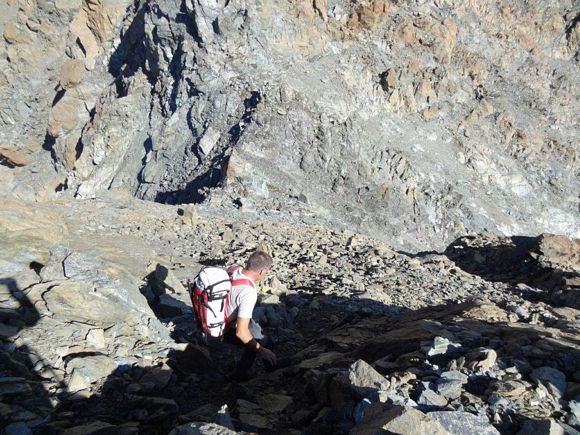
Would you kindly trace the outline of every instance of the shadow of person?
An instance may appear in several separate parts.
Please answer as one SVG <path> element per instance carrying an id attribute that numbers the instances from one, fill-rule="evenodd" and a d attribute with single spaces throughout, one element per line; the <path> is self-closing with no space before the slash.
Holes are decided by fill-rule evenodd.
<path id="1" fill-rule="evenodd" d="M 23 431 L 18 433 L 28 433 L 32 428 L 40 426 L 47 421 L 53 407 L 48 394 L 43 385 L 43 379 L 35 372 L 35 367 L 43 365 L 42 359 L 28 345 L 19 342 L 19 333 L 24 329 L 36 325 L 40 319 L 40 315 L 25 293 L 18 286 L 17 282 L 11 278 L 1 278 L 0 287 L 8 290 L 9 299 L 4 307 L 0 308 L 0 397 L 2 404 L 2 422 L 0 428 L 5 427 L 6 430 Z"/>

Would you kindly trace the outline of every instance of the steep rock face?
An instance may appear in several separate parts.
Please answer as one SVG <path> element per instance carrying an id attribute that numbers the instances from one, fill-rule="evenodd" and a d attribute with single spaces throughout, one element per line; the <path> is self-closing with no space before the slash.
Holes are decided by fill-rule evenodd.
<path id="1" fill-rule="evenodd" d="M 298 201 L 327 222 L 382 237 L 398 247 L 413 249 L 440 248 L 464 232 L 486 230 L 510 235 L 549 231 L 577 236 L 577 132 L 578 120 L 577 69 L 578 13 L 572 2 L 501 3 L 457 2 L 320 1 L 276 2 L 165 0 L 132 3 L 90 0 L 67 8 L 73 9 L 56 100 L 48 117 L 48 137 L 60 176 L 67 180 L 60 186 L 81 197 L 92 197 L 102 189 L 121 188 L 140 198 L 165 202 L 203 201 L 211 187 L 226 186 L 213 194 L 215 202 L 246 204 L 256 209 L 293 209 Z M 13 140 L 20 143 L 26 135 L 21 132 Z M 6 43 L 15 42 L 9 31 Z"/>

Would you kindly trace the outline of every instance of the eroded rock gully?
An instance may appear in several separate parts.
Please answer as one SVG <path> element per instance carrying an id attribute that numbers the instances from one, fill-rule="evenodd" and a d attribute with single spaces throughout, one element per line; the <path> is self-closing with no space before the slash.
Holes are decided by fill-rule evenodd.
<path id="1" fill-rule="evenodd" d="M 136 200 L 122 194 L 108 194 L 94 200 L 68 200 L 47 204 L 5 198 L 0 213 L 1 350 L 0 411 L 5 433 L 233 433 L 239 431 L 266 433 L 375 433 L 382 428 L 396 433 L 492 433 L 576 433 L 580 387 L 580 314 L 577 305 L 579 267 L 577 241 L 545 235 L 529 243 L 515 255 L 499 255 L 515 246 L 512 240 L 486 235 L 459 240 L 445 254 L 402 255 L 378 240 L 351 233 L 271 219 L 257 219 L 249 211 L 220 216 L 209 206 L 171 206 Z M 260 286 L 260 303 L 255 311 L 284 367 L 267 373 L 258 365 L 255 379 L 238 384 L 224 379 L 238 352 L 227 344 L 200 341 L 183 282 L 204 264 L 225 265 L 241 259 L 258 246 L 271 252 L 276 263 L 270 278 Z M 506 277 L 506 262 L 513 261 L 512 274 Z"/>

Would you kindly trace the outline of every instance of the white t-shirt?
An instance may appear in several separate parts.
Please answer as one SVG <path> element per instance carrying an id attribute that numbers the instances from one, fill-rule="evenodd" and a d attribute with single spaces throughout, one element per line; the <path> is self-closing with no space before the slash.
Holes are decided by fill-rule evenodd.
<path id="1" fill-rule="evenodd" d="M 237 285 L 232 287 L 227 307 L 228 321 L 230 323 L 235 322 L 236 317 L 251 319 L 254 307 L 257 301 L 257 292 L 254 286 L 247 285 Z M 253 282 L 251 279 L 242 273 L 243 267 L 238 267 L 233 273 L 231 277 L 233 281 L 240 278 L 247 279 Z"/>

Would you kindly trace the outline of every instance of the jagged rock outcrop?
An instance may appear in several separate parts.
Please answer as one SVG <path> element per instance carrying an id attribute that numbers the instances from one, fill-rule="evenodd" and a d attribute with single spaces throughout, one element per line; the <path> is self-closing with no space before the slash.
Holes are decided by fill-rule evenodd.
<path id="1" fill-rule="evenodd" d="M 578 12 L 572 1 L 525 3 L 346 1 L 287 2 L 205 1 L 110 2 L 99 0 L 30 4 L 21 0 L 4 4 L 2 55 L 3 126 L 0 152 L 9 166 L 19 166 L 42 144 L 52 151 L 58 173 L 39 176 L 47 162 L 35 165 L 31 175 L 19 168 L 2 169 L 6 189 L 25 195 L 63 189 L 80 197 L 92 197 L 103 189 L 122 189 L 140 198 L 165 202 L 196 202 L 208 197 L 208 188 L 226 186 L 212 194 L 213 202 L 260 211 L 275 210 L 290 212 L 300 206 L 333 226 L 378 235 L 395 246 L 413 250 L 441 248 L 461 234 L 486 230 L 502 234 L 536 234 L 547 231 L 579 236 L 575 193 L 578 189 L 577 140 L 577 67 Z M 18 170 L 29 178 L 15 180 Z"/>

